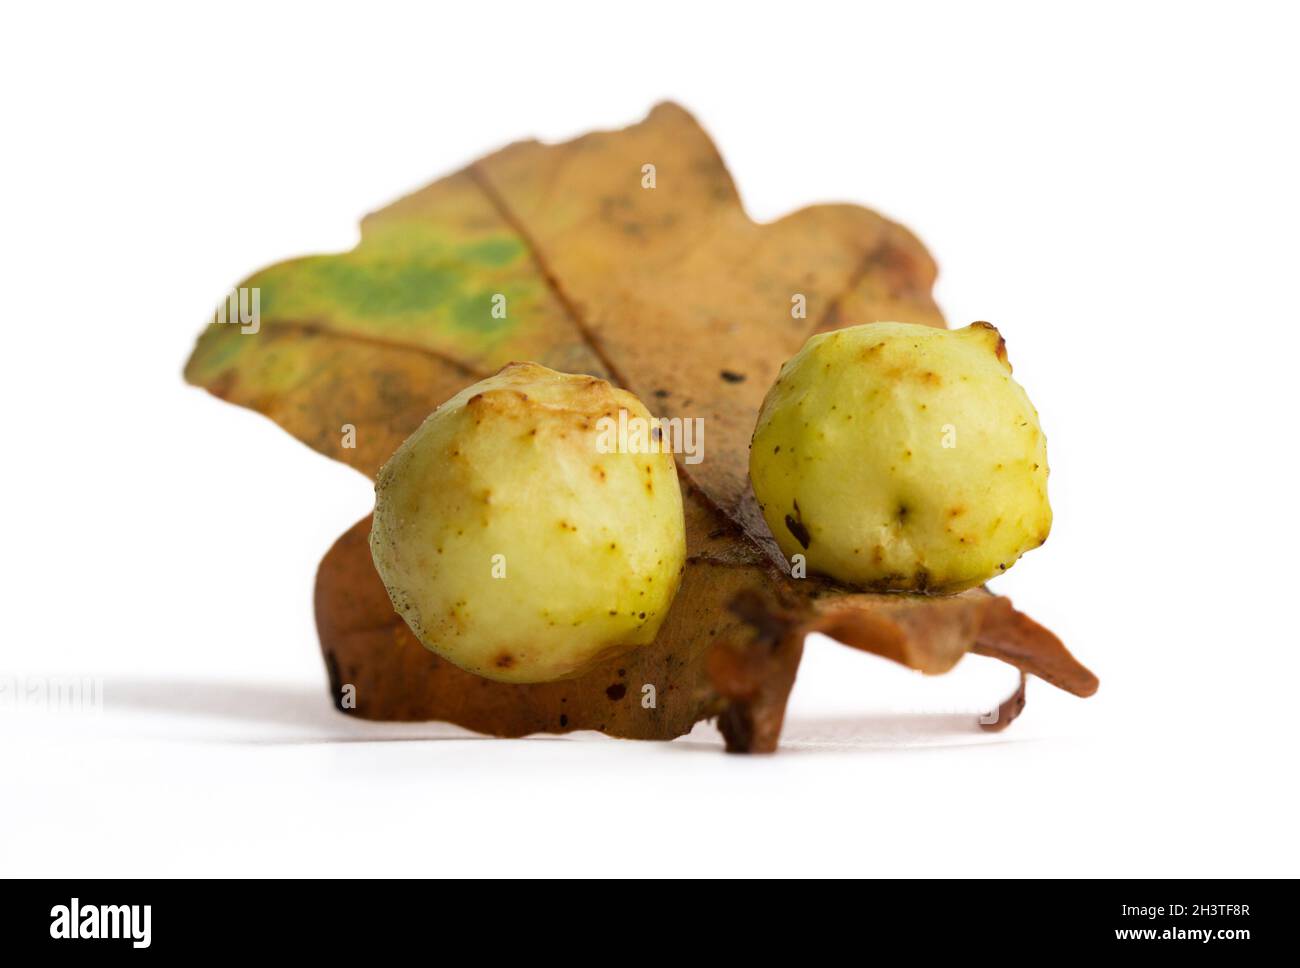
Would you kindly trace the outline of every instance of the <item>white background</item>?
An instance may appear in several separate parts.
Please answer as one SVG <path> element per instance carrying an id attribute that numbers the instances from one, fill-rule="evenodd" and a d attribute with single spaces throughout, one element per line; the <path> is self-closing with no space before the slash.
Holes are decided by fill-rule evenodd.
<path id="1" fill-rule="evenodd" d="M 102 676 L 102 714 L 55 714 L 12 704 L 0 710 L 0 873 L 38 875 L 447 874 L 1296 875 L 1296 635 L 1297 171 L 1295 12 L 1281 4 L 1027 4 L 679 5 L 305 6 L 223 3 L 204 15 L 175 5 L 44 7 L 2 15 L 3 254 L 0 674 Z M 1060 635 L 1103 679 L 1096 698 L 1082 702 L 1034 680 L 1025 717 L 1000 736 L 976 732 L 971 716 L 1013 685 L 1009 668 L 973 657 L 948 678 L 926 679 L 824 640 L 809 642 L 782 753 L 770 758 L 726 757 L 711 726 L 669 745 L 580 736 L 504 742 L 436 726 L 352 722 L 330 709 L 312 621 L 311 586 L 320 554 L 371 505 L 369 482 L 296 442 L 265 419 L 182 385 L 180 367 L 217 298 L 249 272 L 279 258 L 352 246 L 359 216 L 505 142 L 530 135 L 552 140 L 633 122 L 665 96 L 682 101 L 714 136 L 754 217 L 767 221 L 813 201 L 861 201 L 914 228 L 942 265 L 938 299 L 954 325 L 985 318 L 999 325 L 1050 438 L 1055 525 L 1051 540 L 993 585 Z"/>

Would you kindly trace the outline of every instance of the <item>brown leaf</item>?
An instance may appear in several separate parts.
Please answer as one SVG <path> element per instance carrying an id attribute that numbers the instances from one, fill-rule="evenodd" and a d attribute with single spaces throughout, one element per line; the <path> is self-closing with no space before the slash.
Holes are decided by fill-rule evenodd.
<path id="1" fill-rule="evenodd" d="M 752 498 L 747 479 L 747 446 L 760 403 L 782 364 L 815 331 L 882 318 L 943 326 L 930 294 L 935 267 L 920 243 L 901 227 L 855 205 L 817 205 L 765 226 L 751 222 L 711 141 L 683 109 L 665 103 L 636 126 L 556 145 L 515 144 L 366 218 L 356 250 L 273 265 L 243 283 L 262 290 L 262 331 L 250 337 L 229 326 L 209 326 L 186 369 L 187 378 L 224 398 L 263 412 L 310 445 L 371 475 L 431 410 L 458 390 L 514 358 L 605 377 L 636 393 L 660 417 L 705 418 L 705 460 L 678 466 L 686 504 L 689 559 L 681 590 L 655 643 L 575 680 L 526 686 L 489 682 L 459 670 L 421 648 L 392 608 L 370 561 L 365 520 L 346 533 L 323 560 L 317 582 L 317 620 L 333 687 L 355 684 L 358 715 L 383 719 L 443 719 L 498 736 L 587 728 L 627 737 L 666 738 L 684 733 L 699 719 L 717 716 L 732 750 L 774 750 L 806 633 L 817 630 L 928 673 L 944 672 L 969 650 L 996 656 L 1084 696 L 1097 683 L 1048 632 L 982 589 L 949 598 L 865 595 L 818 579 L 792 580 Z M 495 295 L 507 297 L 509 319 L 494 320 L 488 306 Z M 356 449 L 342 446 L 342 425 L 356 426 Z M 642 187 L 647 165 L 653 165 L 654 187 Z M 801 298 L 807 316 L 791 311 Z"/>
<path id="2" fill-rule="evenodd" d="M 1011 696 L 1000 704 L 994 716 L 989 720 L 981 719 L 979 724 L 983 730 L 991 732 L 1002 731 L 1016 719 L 1023 710 L 1026 700 L 1027 677 L 1025 672 L 1021 670 L 1018 681 L 1018 686 Z"/>
<path id="3" fill-rule="evenodd" d="M 344 684 L 355 685 L 356 714 L 366 718 L 413 720 L 442 719 L 482 732 L 503 736 L 588 729 L 629 737 L 667 739 L 688 732 L 697 720 L 717 715 L 725 706 L 710 684 L 704 667 L 714 637 L 744 637 L 743 624 L 724 610 L 727 599 L 763 580 L 751 568 L 695 558 L 690 561 L 674 606 L 655 642 L 605 664 L 577 679 L 520 686 L 487 680 L 465 672 L 423 648 L 393 608 L 371 562 L 368 541 L 369 517 L 346 532 L 324 558 L 317 577 L 315 614 L 335 698 Z"/>

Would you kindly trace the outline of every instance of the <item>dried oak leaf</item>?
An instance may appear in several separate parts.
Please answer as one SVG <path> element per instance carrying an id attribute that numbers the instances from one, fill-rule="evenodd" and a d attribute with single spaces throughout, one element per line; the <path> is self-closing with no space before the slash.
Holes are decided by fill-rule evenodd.
<path id="1" fill-rule="evenodd" d="M 655 642 L 576 679 L 537 685 L 506 685 L 470 675 L 422 648 L 393 609 L 369 558 L 367 518 L 346 532 L 322 560 L 315 593 L 318 628 L 335 698 L 344 682 L 356 686 L 356 714 L 373 719 L 444 720 L 503 737 L 591 728 L 622 737 L 667 739 L 685 733 L 700 719 L 717 717 L 731 750 L 775 750 L 805 636 L 813 630 L 927 673 L 946 672 L 969 650 L 999 658 L 1083 697 L 1098 684 L 1051 633 L 982 588 L 951 597 L 864 594 L 820 579 L 792 580 L 747 485 L 747 447 L 761 401 L 783 362 L 815 331 L 881 318 L 944 326 L 930 293 L 936 269 L 922 245 L 904 228 L 856 205 L 819 205 L 762 226 L 747 217 L 729 174 L 709 138 L 682 107 L 662 103 L 643 122 L 621 131 L 593 133 L 561 145 L 516 143 L 363 219 L 359 244 L 351 252 L 292 260 L 263 269 L 240 285 L 260 289 L 260 331 L 244 335 L 237 326 L 213 324 L 203 333 L 185 371 L 188 381 L 265 414 L 310 446 L 371 476 L 430 411 L 463 387 L 516 359 L 606 378 L 636 394 L 659 416 L 705 418 L 705 461 L 677 467 L 685 496 L 689 558 L 681 589 Z M 1002 708 L 1001 725 L 1024 704 L 1020 690 Z M 355 426 L 354 446 L 345 447 L 342 428 Z M 505 318 L 491 311 L 505 296 Z"/>

